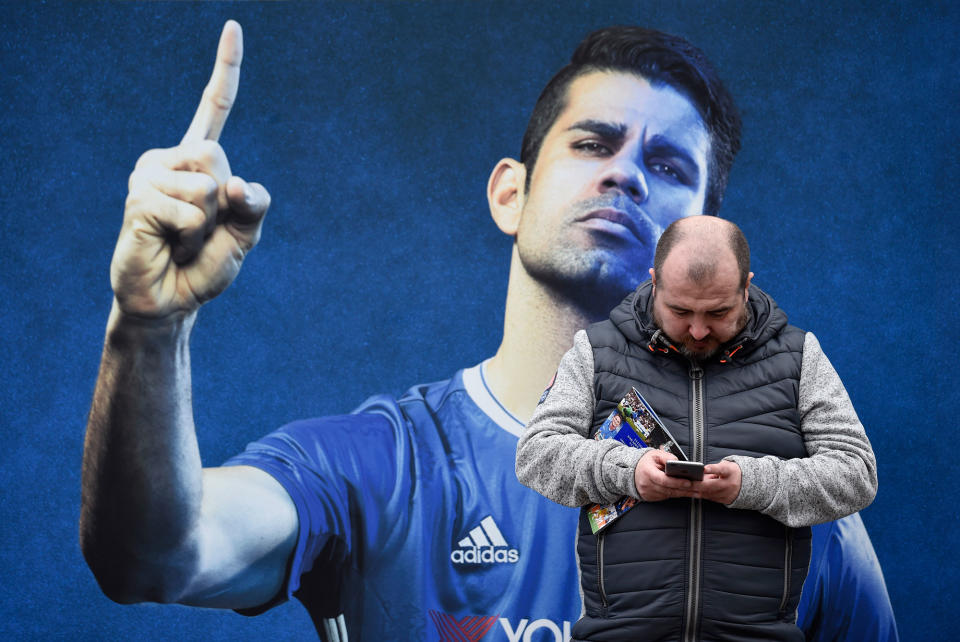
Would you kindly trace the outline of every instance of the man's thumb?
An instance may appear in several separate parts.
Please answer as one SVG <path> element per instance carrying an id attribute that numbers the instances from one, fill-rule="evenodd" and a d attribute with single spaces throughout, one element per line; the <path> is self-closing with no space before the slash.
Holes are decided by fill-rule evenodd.
<path id="1" fill-rule="evenodd" d="M 232 175 L 227 184 L 226 189 L 228 201 L 231 213 L 237 223 L 245 224 L 256 223 L 264 216 L 270 205 L 271 199 L 269 192 L 259 183 L 248 183 L 239 177 Z"/>

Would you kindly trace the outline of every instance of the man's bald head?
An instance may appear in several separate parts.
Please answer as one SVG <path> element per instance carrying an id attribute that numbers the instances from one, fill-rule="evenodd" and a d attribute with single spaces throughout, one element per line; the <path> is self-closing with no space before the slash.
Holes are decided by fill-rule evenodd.
<path id="1" fill-rule="evenodd" d="M 687 278 L 694 283 L 703 284 L 714 278 L 719 270 L 733 262 L 739 275 L 739 289 L 746 288 L 750 273 L 750 256 L 748 243 L 741 230 L 732 222 L 715 217 L 695 216 L 675 220 L 662 234 L 657 245 L 654 260 L 654 274 L 656 282 L 663 282 L 664 265 L 671 254 L 677 253 L 675 258 L 682 259 Z"/>
<path id="2" fill-rule="evenodd" d="M 675 221 L 664 231 L 656 250 L 654 268 L 650 270 L 653 280 L 652 317 L 655 324 L 689 359 L 706 360 L 716 354 L 742 331 L 749 319 L 749 285 L 752 275 L 749 271 L 749 250 L 743 234 L 736 225 L 716 217 L 694 216 Z"/>

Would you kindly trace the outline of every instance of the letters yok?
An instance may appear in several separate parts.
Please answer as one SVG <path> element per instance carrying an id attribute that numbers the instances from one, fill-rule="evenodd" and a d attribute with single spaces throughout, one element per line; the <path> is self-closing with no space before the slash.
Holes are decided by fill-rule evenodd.
<path id="1" fill-rule="evenodd" d="M 571 624 L 568 620 L 560 623 L 547 619 L 538 619 L 531 621 L 527 618 L 521 619 L 515 627 L 507 618 L 498 618 L 498 616 L 465 616 L 457 620 L 452 615 L 430 610 L 430 616 L 436 627 L 440 642 L 477 642 L 483 639 L 495 624 L 499 623 L 509 642 L 517 642 L 550 641 L 563 642 L 571 638 Z M 535 632 L 539 634 L 534 638 Z"/>

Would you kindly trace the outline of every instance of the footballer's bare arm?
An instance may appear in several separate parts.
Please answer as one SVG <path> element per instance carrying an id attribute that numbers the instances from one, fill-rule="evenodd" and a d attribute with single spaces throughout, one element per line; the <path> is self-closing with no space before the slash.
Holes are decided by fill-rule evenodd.
<path id="1" fill-rule="evenodd" d="M 269 600 L 280 588 L 297 533 L 297 516 L 292 502 L 278 482 L 264 472 L 248 467 L 202 469 L 192 413 L 189 338 L 199 307 L 222 292 L 236 278 L 244 258 L 258 241 L 270 198 L 264 187 L 233 175 L 226 155 L 218 141 L 237 93 L 242 52 L 242 30 L 231 20 L 223 29 L 212 74 L 190 126 L 178 146 L 143 153 L 131 175 L 122 226 L 112 260 L 110 277 L 114 295 L 84 446 L 80 538 L 85 557 L 106 595 L 119 602 L 160 601 L 229 608 L 256 606 Z"/>

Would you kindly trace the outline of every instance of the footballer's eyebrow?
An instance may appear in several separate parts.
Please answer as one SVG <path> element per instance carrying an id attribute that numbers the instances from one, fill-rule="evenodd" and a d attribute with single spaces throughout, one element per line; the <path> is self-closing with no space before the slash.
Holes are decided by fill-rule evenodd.
<path id="1" fill-rule="evenodd" d="M 663 135 L 658 134 L 651 137 L 645 145 L 646 149 L 649 154 L 661 156 L 677 160 L 683 163 L 686 167 L 688 171 L 695 175 L 692 178 L 698 177 L 701 169 L 699 165 L 688 150 Z"/>
<path id="2" fill-rule="evenodd" d="M 622 140 L 626 135 L 628 127 L 625 123 L 615 123 L 590 119 L 586 119 L 577 122 L 570 126 L 567 131 L 580 130 L 590 132 L 609 140 Z"/>

